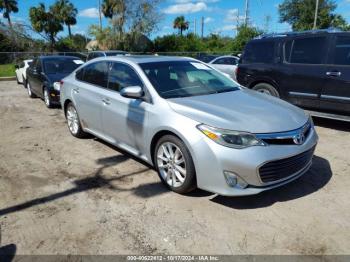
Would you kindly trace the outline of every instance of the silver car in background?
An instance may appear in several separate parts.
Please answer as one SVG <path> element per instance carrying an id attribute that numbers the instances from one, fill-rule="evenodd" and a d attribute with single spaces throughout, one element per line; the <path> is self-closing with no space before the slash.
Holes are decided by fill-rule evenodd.
<path id="1" fill-rule="evenodd" d="M 221 72 L 227 74 L 234 80 L 236 80 L 236 71 L 239 59 L 239 57 L 233 56 L 222 56 L 215 58 L 209 62 L 208 63 L 208 64 L 216 69 Z"/>
<path id="2" fill-rule="evenodd" d="M 155 167 L 162 181 L 172 190 L 179 193 L 186 193 L 197 187 L 217 194 L 232 196 L 256 194 L 265 190 L 283 185 L 301 176 L 310 168 L 318 138 L 311 119 L 300 109 L 279 99 L 252 91 L 239 86 L 234 81 L 199 61 L 192 58 L 141 56 L 99 58 L 88 62 L 64 79 L 61 88 L 61 102 L 71 134 L 77 138 L 89 133 L 125 150 Z"/>

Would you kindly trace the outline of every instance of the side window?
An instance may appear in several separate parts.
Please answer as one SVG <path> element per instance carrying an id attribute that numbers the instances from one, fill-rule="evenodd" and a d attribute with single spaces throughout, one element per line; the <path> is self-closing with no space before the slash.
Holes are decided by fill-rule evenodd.
<path id="1" fill-rule="evenodd" d="M 242 57 L 242 63 L 271 63 L 273 62 L 274 54 L 274 46 L 275 46 L 274 42 L 270 41 L 255 41 L 257 42 L 252 42 L 248 43 L 245 49 L 244 53 Z"/>
<path id="2" fill-rule="evenodd" d="M 24 68 L 25 64 L 24 62 L 21 62 L 19 66 L 20 68 Z"/>
<path id="3" fill-rule="evenodd" d="M 337 36 L 336 40 L 334 56 L 333 60 L 333 64 L 340 65 L 350 65 L 350 37 L 348 36 Z"/>
<path id="4" fill-rule="evenodd" d="M 35 67 L 36 70 L 38 71 L 42 71 L 42 67 L 40 59 L 39 58 L 36 62 Z"/>
<path id="5" fill-rule="evenodd" d="M 291 49 L 292 49 L 293 40 L 292 40 L 285 42 L 284 47 L 284 61 L 290 62 Z"/>
<path id="6" fill-rule="evenodd" d="M 223 58 L 219 58 L 221 59 L 217 59 L 216 62 L 215 60 L 213 64 L 226 64 L 225 60 L 227 59 Z"/>
<path id="7" fill-rule="evenodd" d="M 322 64 L 324 60 L 326 51 L 326 37 L 313 37 L 311 38 L 295 39 L 292 45 L 291 53 L 290 54 L 290 59 L 286 61 L 292 63 L 307 64 Z"/>
<path id="8" fill-rule="evenodd" d="M 122 88 L 130 86 L 143 86 L 142 82 L 139 77 L 133 69 L 129 66 L 124 64 L 113 62 L 110 71 L 109 70 L 108 88 L 115 91 L 119 92 Z"/>
<path id="9" fill-rule="evenodd" d="M 98 62 L 90 64 L 83 68 L 84 69 L 83 80 L 85 82 L 99 86 L 106 88 L 107 87 L 108 75 L 108 63 L 106 62 Z"/>
<path id="10" fill-rule="evenodd" d="M 227 58 L 228 62 L 227 60 L 228 64 L 233 65 L 237 65 L 238 64 L 238 60 L 234 58 Z"/>
<path id="11" fill-rule="evenodd" d="M 83 81 L 84 72 L 84 68 L 81 69 L 76 72 L 76 79 L 80 81 Z"/>

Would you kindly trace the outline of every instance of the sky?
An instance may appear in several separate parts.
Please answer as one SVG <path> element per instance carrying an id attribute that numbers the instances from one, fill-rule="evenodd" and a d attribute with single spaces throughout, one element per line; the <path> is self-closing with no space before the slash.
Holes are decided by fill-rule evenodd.
<path id="1" fill-rule="evenodd" d="M 190 26 L 189 31 L 194 32 L 196 23 L 197 34 L 201 33 L 201 19 L 204 18 L 204 35 L 215 33 L 225 36 L 234 36 L 236 33 L 235 28 L 237 24 L 237 17 L 242 23 L 244 15 L 245 0 L 163 0 L 159 6 L 159 11 L 162 15 L 162 18 L 158 25 L 158 29 L 150 36 L 153 38 L 176 32 L 172 27 L 173 20 L 180 15 L 184 15 L 186 20 L 190 22 Z M 250 11 L 249 16 L 251 24 L 262 29 L 266 29 L 270 32 L 282 32 L 290 30 L 290 25 L 283 23 L 279 23 L 278 10 L 278 5 L 284 0 L 249 0 Z M 98 0 L 71 0 L 78 10 L 77 25 L 73 26 L 72 32 L 87 35 L 90 24 L 98 24 Z M 48 6 L 55 2 L 55 0 L 18 0 L 19 6 L 19 12 L 12 15 L 14 22 L 26 23 L 30 24 L 28 16 L 30 6 L 36 6 L 41 2 Z M 336 12 L 342 15 L 350 24 L 350 0 L 335 0 L 338 5 Z M 108 25 L 108 20 L 103 17 L 103 26 Z M 60 33 L 60 37 L 67 34 L 66 27 L 64 32 Z M 270 16 L 270 22 L 266 22 L 266 16 Z M 1 21 L 5 22 L 1 15 L 0 17 Z"/>

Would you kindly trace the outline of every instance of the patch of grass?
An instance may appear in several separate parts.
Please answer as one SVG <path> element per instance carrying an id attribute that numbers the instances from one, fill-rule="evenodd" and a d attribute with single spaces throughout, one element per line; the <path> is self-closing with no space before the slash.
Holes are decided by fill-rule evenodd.
<path id="1" fill-rule="evenodd" d="M 8 77 L 15 76 L 15 65 L 13 64 L 0 64 L 0 77 Z"/>

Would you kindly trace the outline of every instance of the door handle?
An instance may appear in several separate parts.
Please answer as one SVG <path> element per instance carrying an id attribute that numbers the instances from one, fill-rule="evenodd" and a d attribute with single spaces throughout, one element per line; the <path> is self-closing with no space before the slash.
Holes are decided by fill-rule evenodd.
<path id="1" fill-rule="evenodd" d="M 110 105 L 110 100 L 107 98 L 103 99 L 102 100 L 102 101 L 104 105 Z"/>
<path id="2" fill-rule="evenodd" d="M 75 88 L 77 89 L 73 89 L 73 92 L 77 94 L 79 93 L 79 88 Z"/>
<path id="3" fill-rule="evenodd" d="M 329 72 L 326 72 L 326 75 L 329 76 L 337 77 L 341 76 L 341 72 L 337 71 L 333 71 Z"/>

